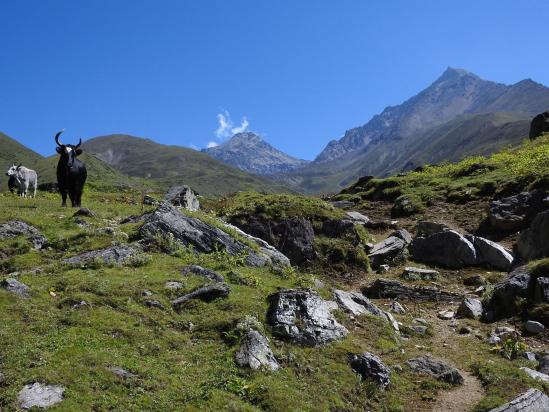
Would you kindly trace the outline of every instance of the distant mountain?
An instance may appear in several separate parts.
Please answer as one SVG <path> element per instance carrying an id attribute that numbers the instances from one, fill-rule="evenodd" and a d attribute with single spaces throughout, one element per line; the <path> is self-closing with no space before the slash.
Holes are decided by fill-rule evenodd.
<path id="1" fill-rule="evenodd" d="M 14 163 L 21 164 L 32 169 L 37 160 L 42 159 L 41 155 L 26 147 L 4 133 L 0 132 L 0 191 L 4 191 L 7 190 L 7 181 L 6 170 Z"/>
<path id="2" fill-rule="evenodd" d="M 466 155 L 491 153 L 504 145 L 517 143 L 528 134 L 527 124 L 534 115 L 549 108 L 549 88 L 528 79 L 510 86 L 485 80 L 465 70 L 448 68 L 435 82 L 417 95 L 397 106 L 391 106 L 362 126 L 348 130 L 341 139 L 331 141 L 312 163 L 299 170 L 274 176 L 279 180 L 303 192 L 336 192 L 362 175 L 384 176 L 426 162 L 439 162 L 445 160 L 456 160 Z"/>
<path id="3" fill-rule="evenodd" d="M 205 153 L 227 164 L 231 165 L 248 172 L 260 175 L 269 175 L 277 173 L 293 171 L 306 165 L 309 161 L 294 158 L 273 147 L 259 136 L 251 132 L 237 133 L 228 141 L 220 145 L 202 150 Z"/>
<path id="4" fill-rule="evenodd" d="M 176 184 L 186 184 L 192 187 L 201 194 L 208 195 L 218 195 L 241 190 L 251 190 L 267 192 L 288 192 L 287 187 L 248 173 L 219 161 L 203 153 L 183 147 L 163 145 L 147 139 L 126 135 L 117 134 L 93 138 L 84 142 L 83 147 L 84 151 L 96 156 L 117 170 L 130 176 L 146 178 L 156 182 L 164 188 Z"/>

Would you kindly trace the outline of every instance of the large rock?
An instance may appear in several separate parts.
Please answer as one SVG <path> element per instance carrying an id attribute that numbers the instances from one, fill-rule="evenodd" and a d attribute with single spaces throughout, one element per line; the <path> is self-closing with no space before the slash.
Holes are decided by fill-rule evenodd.
<path id="1" fill-rule="evenodd" d="M 458 308 L 457 312 L 457 316 L 463 318 L 476 319 L 480 319 L 483 314 L 483 310 L 482 301 L 475 298 L 470 298 L 468 297 L 463 300 Z"/>
<path id="2" fill-rule="evenodd" d="M 346 214 L 349 219 L 355 223 L 358 224 L 364 225 L 370 222 L 370 219 L 366 216 L 356 211 L 347 211 Z"/>
<path id="3" fill-rule="evenodd" d="M 521 367 L 520 369 L 525 372 L 528 376 L 536 380 L 538 380 L 549 384 L 549 375 L 542 373 L 539 372 L 527 367 Z"/>
<path id="4" fill-rule="evenodd" d="M 442 291 L 436 288 L 419 286 L 413 287 L 409 287 L 395 280 L 381 278 L 376 280 L 370 285 L 362 289 L 363 294 L 370 298 L 389 298 L 408 299 L 422 301 L 454 301 L 459 300 L 463 297 L 458 294 L 450 292 Z"/>
<path id="5" fill-rule="evenodd" d="M 529 260 L 541 258 L 549 256 L 549 210 L 546 210 L 535 217 L 529 228 L 523 231 L 519 236 L 517 243 L 517 249 L 521 257 L 526 260 Z"/>
<path id="6" fill-rule="evenodd" d="M 537 367 L 538 372 L 543 373 L 547 375 L 549 375 L 549 355 L 543 355 L 545 356 L 541 356 L 539 360 L 538 369 Z"/>
<path id="7" fill-rule="evenodd" d="M 394 329 L 398 331 L 399 327 L 393 316 L 391 314 L 380 309 L 366 298 L 364 295 L 356 292 L 349 292 L 341 290 L 334 290 L 334 299 L 341 309 L 356 316 L 363 314 L 369 314 L 380 317 L 389 322 Z"/>
<path id="8" fill-rule="evenodd" d="M 292 217 L 281 222 L 273 228 L 274 233 L 279 236 L 278 248 L 284 255 L 288 257 L 293 265 L 301 265 L 311 263 L 316 257 L 316 253 L 314 247 L 314 232 L 313 227 L 310 221 L 301 217 Z"/>
<path id="9" fill-rule="evenodd" d="M 524 192 L 493 201 L 489 204 L 488 215 L 489 220 L 493 228 L 503 232 L 513 232 L 527 227 L 536 215 L 545 209 L 544 200 L 546 194 L 540 190 L 534 190 L 530 192 Z"/>
<path id="10" fill-rule="evenodd" d="M 336 321 L 331 312 L 338 307 L 334 302 L 324 301 L 316 292 L 309 290 L 299 290 L 291 289 L 278 292 L 270 296 L 270 304 L 267 316 L 267 321 L 272 327 L 273 333 L 294 343 L 306 346 L 315 346 L 342 339 L 348 334 L 347 329 Z"/>
<path id="11" fill-rule="evenodd" d="M 26 298 L 30 297 L 30 288 L 26 285 L 13 278 L 8 278 L 0 282 L 0 287 L 6 290 L 11 293 L 13 293 L 21 297 Z"/>
<path id="12" fill-rule="evenodd" d="M 445 364 L 440 361 L 435 359 L 428 355 L 424 355 L 420 357 L 408 360 L 407 364 L 413 372 L 431 376 L 438 380 L 452 384 L 463 384 L 464 380 L 458 370 Z"/>
<path id="13" fill-rule="evenodd" d="M 534 295 L 534 299 L 535 303 L 549 303 L 549 277 L 540 277 L 535 280 Z"/>
<path id="14" fill-rule="evenodd" d="M 370 250 L 368 255 L 372 269 L 378 269 L 381 265 L 391 263 L 399 262 L 403 260 L 405 256 L 405 252 L 406 242 L 398 236 L 390 236 L 384 240 L 374 245 L 372 249 Z"/>
<path id="15" fill-rule="evenodd" d="M 547 111 L 537 115 L 532 119 L 529 132 L 529 138 L 532 140 L 544 133 L 549 133 L 549 111 Z"/>
<path id="16" fill-rule="evenodd" d="M 514 257 L 511 252 L 500 245 L 492 241 L 478 236 L 467 235 L 464 237 L 473 244 L 477 253 L 477 264 L 485 265 L 500 270 L 507 271 L 511 269 L 514 261 Z"/>
<path id="17" fill-rule="evenodd" d="M 494 319 L 498 319 L 514 315 L 517 308 L 515 304 L 517 298 L 529 299 L 533 293 L 532 277 L 527 266 L 521 266 L 512 271 L 505 279 L 495 285 L 491 296 L 487 306 L 493 315 Z"/>
<path id="18" fill-rule="evenodd" d="M 197 299 L 208 302 L 217 298 L 227 298 L 230 292 L 230 288 L 227 284 L 223 283 L 216 283 L 201 287 L 189 293 L 175 299 L 171 303 L 174 308 L 177 308 L 183 305 L 189 301 L 193 299 Z"/>
<path id="19" fill-rule="evenodd" d="M 255 330 L 251 329 L 247 333 L 242 339 L 240 348 L 235 355 L 235 362 L 241 367 L 248 367 L 252 369 L 267 369 L 275 372 L 280 367 L 272 351 L 269 346 L 269 342 L 267 338 Z"/>
<path id="20" fill-rule="evenodd" d="M 87 252 L 70 258 L 64 259 L 62 263 L 79 266 L 84 266 L 98 260 L 99 261 L 105 264 L 124 264 L 133 256 L 139 253 L 141 250 L 137 245 L 118 245 L 116 246 L 112 246 L 104 249 Z"/>
<path id="21" fill-rule="evenodd" d="M 16 220 L 11 220 L 0 225 L 0 240 L 17 237 L 18 236 L 23 236 L 29 239 L 33 245 L 34 249 L 41 249 L 47 246 L 47 240 L 35 227 L 28 224 L 22 221 Z"/>
<path id="22" fill-rule="evenodd" d="M 23 409 L 29 409 L 33 407 L 47 408 L 56 404 L 62 401 L 65 388 L 61 386 L 53 385 L 47 385 L 36 382 L 36 383 L 25 385 L 19 393 L 17 398 L 19 406 Z"/>
<path id="23" fill-rule="evenodd" d="M 349 361 L 350 361 L 350 365 L 353 371 L 358 374 L 364 379 L 369 379 L 377 383 L 380 387 L 385 388 L 390 384 L 390 369 L 384 364 L 380 358 L 368 352 L 358 355 L 351 355 Z"/>
<path id="24" fill-rule="evenodd" d="M 180 207 L 193 211 L 199 210 L 200 206 L 199 202 L 195 194 L 192 189 L 188 186 L 183 185 L 181 186 L 175 186 L 169 189 L 164 198 L 164 200 L 170 203 L 175 206 Z"/>
<path id="25" fill-rule="evenodd" d="M 413 259 L 419 262 L 430 263 L 454 269 L 462 268 L 466 266 L 475 265 L 477 262 L 477 253 L 472 243 L 463 236 L 457 232 L 452 230 L 439 232 L 426 237 L 416 237 L 409 246 L 409 250 Z"/>
<path id="26" fill-rule="evenodd" d="M 188 246 L 200 253 L 210 253 L 220 250 L 224 250 L 230 255 L 246 255 L 246 263 L 251 266 L 264 266 L 273 264 L 270 257 L 262 253 L 257 252 L 220 229 L 195 218 L 183 215 L 178 209 L 171 205 L 163 202 L 154 212 L 147 215 L 144 223 L 139 230 L 139 234 L 143 240 L 154 241 L 158 237 L 173 237 L 174 240 L 183 246 Z"/>
<path id="27" fill-rule="evenodd" d="M 549 397 L 537 389 L 532 388 L 511 401 L 499 407 L 493 409 L 488 412 L 545 412 L 549 411 Z"/>

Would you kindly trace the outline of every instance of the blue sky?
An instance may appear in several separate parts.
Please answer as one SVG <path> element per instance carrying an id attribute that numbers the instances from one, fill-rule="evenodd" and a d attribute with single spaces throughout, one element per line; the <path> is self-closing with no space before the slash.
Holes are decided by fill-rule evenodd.
<path id="1" fill-rule="evenodd" d="M 67 141 L 114 133 L 127 133 L 174 145 L 204 147 L 210 142 L 220 142 L 234 130 L 247 129 L 261 133 L 267 141 L 291 155 L 312 160 L 331 139 L 341 137 L 346 129 L 363 124 L 388 105 L 397 105 L 430 84 L 449 66 L 465 68 L 487 79 L 511 84 L 527 77 L 549 86 L 549 56 L 544 45 L 549 37 L 549 26 L 539 18 L 547 9 L 547 1 L 485 0 L 481 1 L 249 0 L 144 1 L 2 0 L 0 7 L 0 130 L 43 154 L 54 154 L 53 133 L 64 126 Z M 219 130 L 221 115 L 227 124 Z"/>

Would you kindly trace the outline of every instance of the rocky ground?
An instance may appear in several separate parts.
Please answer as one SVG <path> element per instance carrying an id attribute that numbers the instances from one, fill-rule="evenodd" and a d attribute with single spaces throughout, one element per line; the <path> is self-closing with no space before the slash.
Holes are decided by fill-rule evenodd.
<path id="1" fill-rule="evenodd" d="M 437 202 L 418 215 L 394 219 L 389 202 L 366 202 L 341 209 L 317 199 L 277 195 L 241 194 L 231 199 L 209 200 L 200 212 L 187 187 L 183 195 L 145 201 L 136 192 L 87 193 L 86 210 L 60 209 L 57 197 L 49 194 L 30 200 L 0 195 L 0 317 L 0 406 L 4 411 L 46 406 L 52 410 L 292 410 L 489 411 L 525 393 L 525 401 L 541 407 L 547 404 L 548 338 L 543 312 L 545 261 L 532 259 L 529 267 L 514 259 L 517 234 L 500 235 L 486 228 L 487 202 L 464 205 Z M 522 253 L 537 253 L 529 245 Z M 514 293 L 520 300 L 505 300 Z M 484 240 L 497 240 L 500 246 Z"/>

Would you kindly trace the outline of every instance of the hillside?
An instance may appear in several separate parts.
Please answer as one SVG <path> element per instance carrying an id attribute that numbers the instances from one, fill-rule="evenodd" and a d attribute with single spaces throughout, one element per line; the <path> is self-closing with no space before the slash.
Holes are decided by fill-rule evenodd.
<path id="1" fill-rule="evenodd" d="M 363 126 L 348 130 L 340 140 L 331 141 L 314 162 L 294 172 L 278 174 L 275 178 L 305 193 L 335 193 L 363 175 L 385 176 L 426 163 L 432 163 L 448 160 L 457 160 L 471 154 L 489 154 L 509 144 L 518 144 L 527 134 L 527 125 L 533 116 L 549 107 L 549 88 L 528 79 L 509 86 L 484 80 L 465 70 L 449 68 L 429 87 L 400 105 L 389 107 Z"/>
<path id="2" fill-rule="evenodd" d="M 42 156 L 21 144 L 14 139 L 1 132 L 0 133 L 0 164 L 2 168 L 0 171 L 0 191 L 7 191 L 7 181 L 6 170 L 14 163 L 21 163 L 25 166 L 32 168 L 34 163 L 38 160 L 42 158 Z"/>
<path id="3" fill-rule="evenodd" d="M 225 163 L 236 167 L 247 172 L 262 175 L 269 175 L 277 173 L 287 172 L 304 167 L 309 161 L 294 158 L 273 147 L 259 136 L 251 132 L 237 133 L 226 142 L 214 147 L 202 149 L 203 152 Z"/>
<path id="4" fill-rule="evenodd" d="M 99 158 L 117 170 L 130 176 L 145 178 L 152 180 L 164 188 L 177 184 L 188 184 L 203 195 L 216 195 L 243 190 L 255 190 L 265 192 L 280 192 L 289 191 L 286 187 L 240 170 L 236 168 L 225 164 L 205 154 L 191 149 L 175 146 L 168 146 L 156 143 L 151 140 L 125 135 L 110 135 L 90 139 L 83 143 L 83 149 Z"/>

